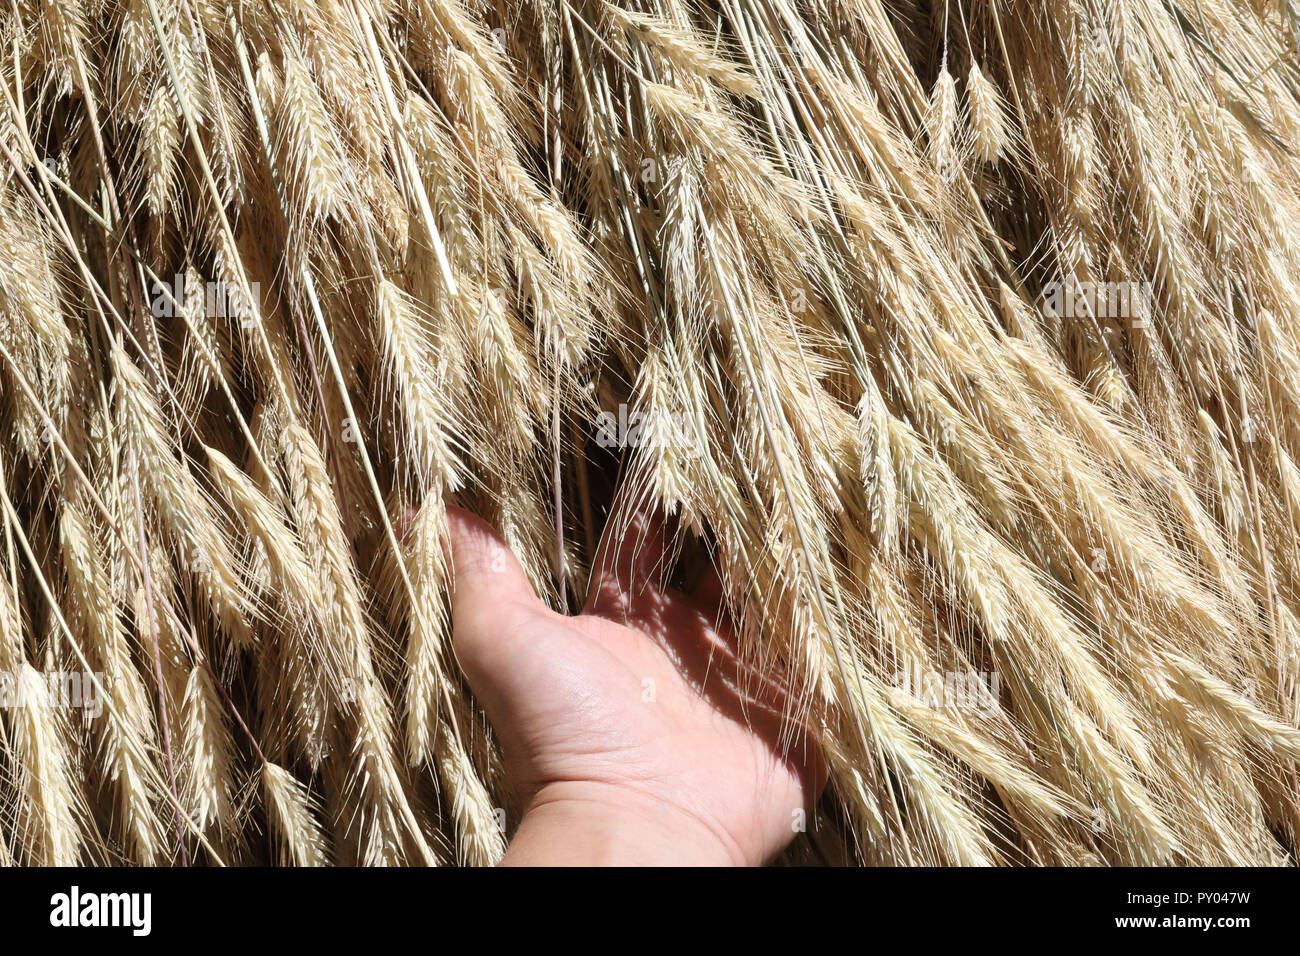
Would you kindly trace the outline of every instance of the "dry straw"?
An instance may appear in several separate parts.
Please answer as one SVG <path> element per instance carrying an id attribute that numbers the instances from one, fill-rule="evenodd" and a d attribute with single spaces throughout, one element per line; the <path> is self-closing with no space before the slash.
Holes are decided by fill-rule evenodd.
<path id="1" fill-rule="evenodd" d="M 445 503 L 456 498 L 499 526 L 546 599 L 580 598 L 617 469 L 641 501 L 678 515 L 683 554 L 712 554 L 753 664 L 787 671 L 832 767 L 832 786 L 789 860 L 919 864 L 1293 864 L 1300 844 L 1300 166 L 1293 5 L 1201 2 L 1194 13 L 1151 0 L 1081 3 L 661 0 L 276 0 L 19 0 L 0 9 L 0 718 L 0 861 L 23 863 L 492 863 L 517 819 L 490 734 L 449 652 Z M 688 431 L 612 450 L 596 445 L 601 412 L 623 404 Z M 83 674 L 103 705 L 93 718 L 46 693 L 50 674 Z"/>

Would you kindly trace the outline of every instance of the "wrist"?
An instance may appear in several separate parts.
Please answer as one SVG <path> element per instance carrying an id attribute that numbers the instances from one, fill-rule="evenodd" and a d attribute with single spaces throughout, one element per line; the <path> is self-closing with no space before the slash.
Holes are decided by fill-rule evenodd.
<path id="1" fill-rule="evenodd" d="M 658 798 L 608 785 L 575 782 L 547 784 L 533 797 L 501 863 L 506 866 L 730 866 L 750 863 L 734 842 L 694 816 Z"/>

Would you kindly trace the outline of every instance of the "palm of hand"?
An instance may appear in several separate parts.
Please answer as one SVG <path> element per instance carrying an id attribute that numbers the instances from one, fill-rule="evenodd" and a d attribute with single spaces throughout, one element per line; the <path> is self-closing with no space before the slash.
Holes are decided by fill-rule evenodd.
<path id="1" fill-rule="evenodd" d="M 457 656 L 501 740 L 510 775 L 528 800 L 563 800 L 627 806 L 698 832 L 702 841 L 714 840 L 728 862 L 760 862 L 788 842 L 823 777 L 816 754 L 804 754 L 805 737 L 784 719 L 782 687 L 743 671 L 727 629 L 716 625 L 708 594 L 696 599 L 652 585 L 650 571 L 663 552 L 659 535 L 643 521 L 636 524 L 631 546 L 622 548 L 598 579 L 584 615 L 566 618 L 540 603 L 508 549 L 484 523 L 460 511 L 449 513 L 457 581 L 453 610 Z"/>

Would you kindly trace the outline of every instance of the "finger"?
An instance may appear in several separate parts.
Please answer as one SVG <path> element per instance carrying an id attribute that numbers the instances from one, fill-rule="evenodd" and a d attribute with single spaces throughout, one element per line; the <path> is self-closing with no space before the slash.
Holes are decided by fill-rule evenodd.
<path id="1" fill-rule="evenodd" d="M 665 546 L 666 538 L 663 521 L 657 516 L 640 511 L 623 518 L 616 507 L 605 528 L 593 567 L 590 586 L 584 612 L 624 620 L 635 615 L 636 607 L 651 594 L 660 592 L 659 581 L 665 571 Z"/>
<path id="2" fill-rule="evenodd" d="M 453 568 L 452 613 L 453 637 L 458 655 L 473 654 L 480 643 L 508 632 L 508 627 L 519 615 L 544 608 L 523 569 L 509 547 L 494 529 L 480 518 L 458 507 L 448 506 L 447 511 L 448 534 Z"/>
<path id="3" fill-rule="evenodd" d="M 408 532 L 420 514 L 420 506 L 415 505 L 405 508 L 393 521 L 394 531 L 399 541 L 406 541 Z"/>

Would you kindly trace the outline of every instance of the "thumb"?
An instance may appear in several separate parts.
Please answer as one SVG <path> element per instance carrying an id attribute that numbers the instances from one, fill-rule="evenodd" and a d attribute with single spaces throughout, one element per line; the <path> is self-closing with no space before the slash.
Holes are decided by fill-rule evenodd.
<path id="1" fill-rule="evenodd" d="M 482 519 L 461 508 L 450 505 L 447 509 L 447 524 L 453 571 L 453 585 L 451 602 L 453 641 L 462 664 L 472 666 L 508 637 L 513 623 L 530 614 L 545 609 L 512 551 L 496 531 Z"/>

